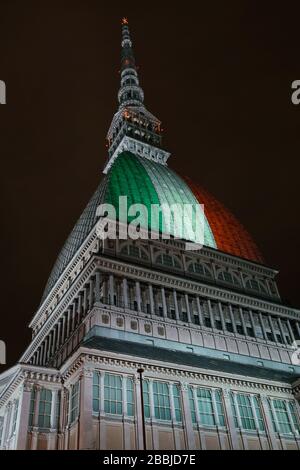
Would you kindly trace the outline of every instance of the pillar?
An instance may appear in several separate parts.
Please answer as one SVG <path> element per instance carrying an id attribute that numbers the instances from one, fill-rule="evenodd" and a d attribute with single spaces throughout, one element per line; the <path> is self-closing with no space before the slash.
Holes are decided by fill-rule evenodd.
<path id="1" fill-rule="evenodd" d="M 94 445 L 93 434 L 93 417 L 92 413 L 93 385 L 93 371 L 88 368 L 84 368 L 81 375 L 80 382 L 80 403 L 79 426 L 79 449 L 93 449 Z"/>

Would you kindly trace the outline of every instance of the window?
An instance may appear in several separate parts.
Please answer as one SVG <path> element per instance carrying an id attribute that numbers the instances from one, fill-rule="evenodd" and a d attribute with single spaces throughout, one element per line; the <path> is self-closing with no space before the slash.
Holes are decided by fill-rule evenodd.
<path id="1" fill-rule="evenodd" d="M 298 433 L 300 432 L 299 424 L 299 420 L 297 415 L 295 406 L 294 402 L 278 399 L 271 399 L 268 401 L 269 405 L 269 409 L 273 424 L 274 431 L 279 432 L 283 434 L 293 434 L 294 430 Z"/>
<path id="2" fill-rule="evenodd" d="M 230 396 L 231 403 L 235 425 L 238 429 L 240 426 L 245 430 L 257 430 L 264 431 L 265 427 L 260 405 L 257 397 L 245 394 L 231 393 Z"/>
<path id="3" fill-rule="evenodd" d="M 148 260 L 149 257 L 146 250 L 139 246 L 134 245 L 130 244 L 132 245 L 125 244 L 127 245 L 123 246 L 120 253 L 127 256 L 138 258 L 140 258 L 144 260 Z"/>
<path id="4" fill-rule="evenodd" d="M 264 294 L 268 294 L 268 291 L 263 282 L 253 279 L 248 279 L 245 284 L 247 289 L 253 290 L 257 292 L 260 292 Z"/>
<path id="5" fill-rule="evenodd" d="M 34 426 L 34 421 L 35 407 L 35 403 L 36 391 L 33 389 L 31 392 L 30 404 L 29 413 L 29 426 Z"/>
<path id="6" fill-rule="evenodd" d="M 167 383 L 162 382 L 158 382 L 154 381 L 153 384 L 154 407 L 154 413 L 156 418 L 162 420 L 171 420 L 171 413 L 169 393 L 169 388 Z"/>
<path id="7" fill-rule="evenodd" d="M 96 373 L 93 374 L 93 412 L 99 412 L 100 410 L 100 374 L 96 372 Z"/>
<path id="8" fill-rule="evenodd" d="M 117 375 L 105 374 L 104 383 L 104 407 L 105 413 L 116 414 L 120 415 L 123 413 L 122 398 L 122 377 Z"/>
<path id="9" fill-rule="evenodd" d="M 130 378 L 123 378 L 123 380 L 126 380 L 127 387 L 126 388 L 127 398 L 126 396 L 127 402 L 127 412 L 128 416 L 134 416 L 134 397 L 133 380 Z"/>
<path id="10" fill-rule="evenodd" d="M 51 426 L 51 419 L 52 397 L 52 393 L 50 390 L 46 389 L 42 389 L 40 393 L 39 407 L 38 426 L 41 428 L 50 428 Z"/>
<path id="11" fill-rule="evenodd" d="M 178 259 L 174 256 L 173 256 L 166 254 L 161 254 L 157 257 L 156 261 L 158 265 L 159 264 L 168 267 L 174 267 L 178 269 L 181 269 L 181 265 Z"/>
<path id="12" fill-rule="evenodd" d="M 76 418 L 77 419 L 79 412 L 79 380 L 77 383 L 72 386 L 71 395 L 71 402 L 70 415 L 71 423 L 75 422 Z"/>
<path id="13" fill-rule="evenodd" d="M 240 281 L 238 277 L 234 274 L 230 272 L 226 271 L 220 271 L 218 275 L 218 280 L 238 286 L 240 286 Z"/>
<path id="14" fill-rule="evenodd" d="M 221 391 L 203 388 L 197 388 L 195 394 L 192 387 L 189 387 L 189 393 L 190 405 L 192 416 L 192 420 L 195 424 L 197 421 L 197 415 L 196 410 L 198 410 L 199 419 L 202 426 L 225 426 L 225 419 L 224 410 Z"/>
<path id="15" fill-rule="evenodd" d="M 191 263 L 188 268 L 188 272 L 194 273 L 198 275 L 206 277 L 211 278 L 212 276 L 209 270 L 205 265 L 198 262 L 194 263 Z"/>

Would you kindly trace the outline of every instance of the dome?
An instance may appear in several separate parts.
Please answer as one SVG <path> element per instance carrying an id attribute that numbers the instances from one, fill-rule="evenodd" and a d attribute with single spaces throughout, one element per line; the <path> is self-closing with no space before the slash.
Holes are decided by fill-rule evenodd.
<path id="1" fill-rule="evenodd" d="M 134 204 L 142 204 L 146 206 L 149 212 L 152 204 L 156 204 L 160 206 L 170 206 L 174 204 L 204 204 L 204 245 L 243 258 L 257 262 L 263 261 L 258 249 L 247 231 L 225 207 L 205 190 L 186 177 L 182 178 L 168 167 L 126 151 L 118 156 L 108 174 L 104 176 L 98 187 L 64 245 L 52 270 L 44 292 L 42 300 L 46 297 L 63 271 L 71 260 L 97 222 L 96 211 L 98 206 L 103 203 L 108 203 L 114 206 L 118 215 L 120 196 L 127 196 L 128 207 Z M 185 220 L 185 231 L 187 240 L 193 240 L 189 236 L 189 231 L 191 227 L 191 220 Z M 159 222 L 159 226 L 155 227 L 160 232 L 165 232 L 164 215 Z M 144 227 L 148 224 L 145 220 Z M 128 222 L 132 221 L 128 216 Z"/>

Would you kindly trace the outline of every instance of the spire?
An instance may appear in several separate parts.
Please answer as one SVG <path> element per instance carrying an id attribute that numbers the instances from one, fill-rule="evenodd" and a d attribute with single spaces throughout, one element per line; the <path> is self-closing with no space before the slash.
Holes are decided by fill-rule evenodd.
<path id="1" fill-rule="evenodd" d="M 162 132 L 160 120 L 147 110 L 144 104 L 144 94 L 142 89 L 139 84 L 139 80 L 129 29 L 127 17 L 122 19 L 121 66 L 121 85 L 118 94 L 119 108 L 114 116 L 109 130 L 107 135 L 108 147 L 108 160 L 103 171 L 106 174 L 119 154 L 127 150 L 137 155 L 157 162 L 165 165 L 170 155 L 169 153 L 162 149 L 161 143 L 162 139 Z"/>
<path id="2" fill-rule="evenodd" d="M 118 98 L 120 105 L 120 109 L 129 106 L 143 106 L 144 98 L 144 94 L 142 89 L 139 85 L 139 80 L 132 45 L 129 29 L 128 20 L 127 18 L 122 18 L 122 40 L 121 44 L 122 48 L 121 53 L 121 86 L 118 94 Z"/>

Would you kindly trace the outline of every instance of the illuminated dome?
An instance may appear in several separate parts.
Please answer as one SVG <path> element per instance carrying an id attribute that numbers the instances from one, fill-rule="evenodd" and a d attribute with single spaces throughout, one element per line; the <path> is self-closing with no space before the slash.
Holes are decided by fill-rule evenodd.
<path id="1" fill-rule="evenodd" d="M 165 205 L 182 204 L 203 204 L 205 213 L 204 230 L 204 245 L 243 258 L 257 262 L 263 261 L 258 249 L 247 231 L 225 207 L 205 190 L 194 183 L 188 178 L 181 178 L 172 170 L 168 167 L 135 155 L 129 152 L 124 152 L 117 157 L 108 174 L 104 176 L 96 191 L 75 226 L 63 247 L 53 268 L 46 287 L 43 298 L 47 295 L 63 271 L 95 225 L 97 221 L 96 212 L 98 206 L 103 203 L 110 203 L 118 210 L 119 196 L 127 196 L 128 207 L 133 204 L 144 204 L 150 210 L 151 204 Z M 189 233 L 190 221 L 186 220 L 186 232 Z M 160 232 L 164 232 L 163 222 L 157 228 Z"/>

